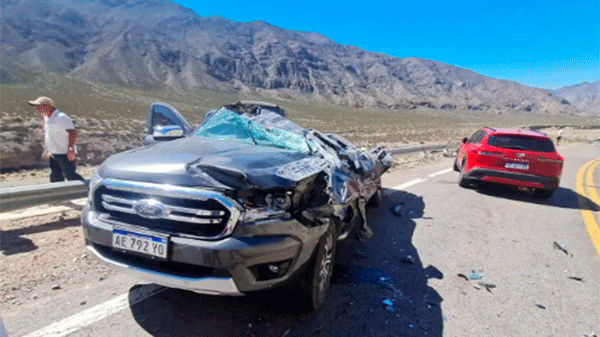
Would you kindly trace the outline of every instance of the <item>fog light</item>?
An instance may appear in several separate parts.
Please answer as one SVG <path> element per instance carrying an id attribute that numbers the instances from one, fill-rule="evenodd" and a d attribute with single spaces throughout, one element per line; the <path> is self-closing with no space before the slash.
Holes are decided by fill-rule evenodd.
<path id="1" fill-rule="evenodd" d="M 285 275 L 289 268 L 292 260 L 286 260 L 284 261 L 273 262 L 261 264 L 250 267 L 250 271 L 251 270 L 255 276 L 257 281 L 262 281 L 269 280 L 281 277 Z"/>

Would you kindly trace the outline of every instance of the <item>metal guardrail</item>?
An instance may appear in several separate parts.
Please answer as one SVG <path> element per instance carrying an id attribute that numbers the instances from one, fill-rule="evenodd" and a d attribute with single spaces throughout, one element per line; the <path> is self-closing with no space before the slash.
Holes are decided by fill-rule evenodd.
<path id="1" fill-rule="evenodd" d="M 424 151 L 443 150 L 449 147 L 446 145 L 428 145 L 426 146 L 420 146 L 404 148 L 396 149 L 387 149 L 385 150 L 393 155 L 404 154 L 405 154 L 417 152 Z"/>
<path id="2" fill-rule="evenodd" d="M 88 185 L 89 181 L 71 181 L 38 185 L 34 185 L 4 188 L 0 192 L 0 212 L 7 212 L 19 209 L 51 203 L 68 201 L 74 199 L 86 197 L 88 192 Z M 427 146 L 421 146 L 397 149 L 388 149 L 387 151 L 394 155 L 413 153 L 423 151 L 431 151 L 447 149 L 448 145 L 429 145 Z"/>
<path id="3" fill-rule="evenodd" d="M 19 209 L 51 203 L 60 202 L 86 197 L 88 193 L 88 185 L 89 181 L 86 180 L 82 181 L 71 181 L 36 185 L 22 186 L 0 189 L 0 212 L 7 212 Z"/>

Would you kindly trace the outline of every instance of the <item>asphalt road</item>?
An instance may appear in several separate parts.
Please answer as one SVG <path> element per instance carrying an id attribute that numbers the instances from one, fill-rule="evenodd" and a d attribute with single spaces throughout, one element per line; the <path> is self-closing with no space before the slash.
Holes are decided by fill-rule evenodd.
<path id="1" fill-rule="evenodd" d="M 48 335 L 65 336 L 422 336 L 577 336 L 600 332 L 600 252 L 593 243 L 600 207 L 591 200 L 600 189 L 599 165 L 587 166 L 591 173 L 580 169 L 600 155 L 600 146 L 582 145 L 559 149 L 566 162 L 560 188 L 548 201 L 540 201 L 524 193 L 506 189 L 464 189 L 457 185 L 457 173 L 450 170 L 453 158 L 446 158 L 427 166 L 385 175 L 383 181 L 386 197 L 378 208 L 369 210 L 368 217 L 375 234 L 368 242 L 350 240 L 340 245 L 331 293 L 324 307 L 316 313 L 300 313 L 291 296 L 284 292 L 269 292 L 234 298 L 206 296 L 184 291 L 148 285 L 118 274 L 69 292 L 63 292 L 33 308 L 22 308 L 20 312 L 2 313 L 9 335 L 39 336 Z M 569 255 L 552 247 L 555 241 L 567 248 Z M 402 205 L 399 217 L 392 211 L 396 205 Z M 457 274 L 474 277 L 482 279 L 467 280 Z M 392 306 L 383 305 L 384 300 L 392 301 Z M 578 172 L 581 180 L 580 186 L 576 186 Z M 86 310 L 79 304 L 84 298 Z"/>

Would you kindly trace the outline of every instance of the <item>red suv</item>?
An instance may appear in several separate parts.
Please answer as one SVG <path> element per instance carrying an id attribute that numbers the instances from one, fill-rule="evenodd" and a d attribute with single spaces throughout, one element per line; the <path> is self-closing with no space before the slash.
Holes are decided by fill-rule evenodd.
<path id="1" fill-rule="evenodd" d="M 487 126 L 476 132 L 468 138 L 464 138 L 458 152 L 454 166 L 454 170 L 460 172 L 459 183 L 460 187 L 466 187 L 472 182 L 480 181 L 532 188 L 536 197 L 548 199 L 559 185 L 564 160 L 557 152 L 552 142 L 546 134 L 530 130 L 506 129 L 494 129 Z"/>

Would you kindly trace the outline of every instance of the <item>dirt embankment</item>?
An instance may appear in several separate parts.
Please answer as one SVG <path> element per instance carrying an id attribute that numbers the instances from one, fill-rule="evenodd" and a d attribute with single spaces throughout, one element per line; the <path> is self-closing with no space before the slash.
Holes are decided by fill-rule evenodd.
<path id="1" fill-rule="evenodd" d="M 71 116 L 78 134 L 77 145 L 77 163 L 81 165 L 97 165 L 114 153 L 141 146 L 145 132 L 145 121 L 127 118 L 106 119 L 86 118 Z M 0 172 L 8 172 L 23 169 L 29 169 L 47 166 L 47 162 L 42 158 L 44 137 L 43 132 L 43 120 L 38 115 L 30 118 L 4 113 L 0 120 Z"/>

